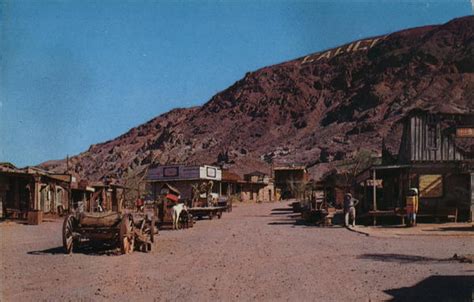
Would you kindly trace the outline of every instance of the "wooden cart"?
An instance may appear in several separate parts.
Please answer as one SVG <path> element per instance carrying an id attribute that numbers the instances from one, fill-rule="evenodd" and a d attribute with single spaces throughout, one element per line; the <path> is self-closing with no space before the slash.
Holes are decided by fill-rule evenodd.
<path id="1" fill-rule="evenodd" d="M 216 215 L 219 220 L 222 216 L 222 213 L 227 210 L 227 207 L 221 206 L 216 206 L 214 207 L 198 207 L 188 208 L 188 212 L 194 216 L 192 217 L 196 217 L 201 218 L 205 216 L 209 218 L 209 219 L 213 219 Z"/>
<path id="2" fill-rule="evenodd" d="M 146 252 L 151 250 L 155 232 L 154 221 L 154 217 L 143 213 L 127 213 L 123 214 L 118 212 L 92 213 L 80 213 L 67 215 L 64 220 L 63 227 L 63 246 L 66 253 L 70 253 L 81 244 L 87 241 L 106 242 L 118 246 L 123 254 L 128 254 L 133 252 L 135 248 Z"/>

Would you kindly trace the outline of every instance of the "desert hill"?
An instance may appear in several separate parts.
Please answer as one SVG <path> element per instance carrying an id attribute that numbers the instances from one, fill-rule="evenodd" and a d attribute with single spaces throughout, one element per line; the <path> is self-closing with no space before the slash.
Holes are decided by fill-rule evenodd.
<path id="1" fill-rule="evenodd" d="M 88 150 L 69 159 L 70 171 L 79 176 L 96 180 L 105 177 L 121 178 L 132 171 L 141 171 L 150 164 L 186 163 L 190 164 L 211 163 L 223 165 L 241 174 L 255 170 L 270 171 L 270 163 L 306 163 L 316 178 L 337 162 L 352 157 L 360 148 L 380 152 L 382 141 L 389 133 L 394 123 L 414 108 L 448 112 L 465 112 L 474 111 L 474 17 L 470 16 L 453 20 L 445 24 L 409 29 L 384 36 L 368 38 L 249 73 L 230 87 L 214 96 L 204 106 L 172 110 L 145 123 L 112 140 L 91 146 Z M 41 167 L 57 172 L 65 172 L 67 164 L 65 159 L 42 163 Z"/>

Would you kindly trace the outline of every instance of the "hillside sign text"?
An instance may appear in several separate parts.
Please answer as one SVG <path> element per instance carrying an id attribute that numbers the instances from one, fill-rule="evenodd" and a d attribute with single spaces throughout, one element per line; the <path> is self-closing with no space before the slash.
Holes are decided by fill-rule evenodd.
<path id="1" fill-rule="evenodd" d="M 364 51 L 368 50 L 377 44 L 377 43 L 385 38 L 385 36 L 379 37 L 371 39 L 361 40 L 354 42 L 344 46 L 326 51 L 322 53 L 318 53 L 306 56 L 301 63 L 302 64 L 318 61 L 325 59 L 329 59 L 344 53 L 352 53 L 360 51 Z"/>

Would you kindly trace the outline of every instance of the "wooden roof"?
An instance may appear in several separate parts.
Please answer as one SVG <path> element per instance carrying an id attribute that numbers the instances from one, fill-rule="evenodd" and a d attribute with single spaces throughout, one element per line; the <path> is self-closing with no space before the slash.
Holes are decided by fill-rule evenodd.
<path id="1" fill-rule="evenodd" d="M 238 174 L 231 172 L 227 170 L 223 170 L 222 173 L 222 181 L 229 182 L 237 182 L 241 180 L 241 178 Z"/>

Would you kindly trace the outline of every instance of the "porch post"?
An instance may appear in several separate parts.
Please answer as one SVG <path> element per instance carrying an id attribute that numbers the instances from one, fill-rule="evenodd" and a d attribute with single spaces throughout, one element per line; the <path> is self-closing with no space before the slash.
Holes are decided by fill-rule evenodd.
<path id="1" fill-rule="evenodd" d="M 474 222 L 474 172 L 471 172 L 470 175 L 470 194 L 471 198 L 470 209 L 470 221 L 473 222 Z"/>
<path id="2" fill-rule="evenodd" d="M 370 209 L 367 202 L 368 197 L 367 188 L 367 180 L 364 180 L 363 189 L 364 189 L 363 198 L 364 202 L 363 205 L 363 209 L 364 211 Z"/>
<path id="3" fill-rule="evenodd" d="M 375 169 L 371 170 L 373 171 L 372 175 L 373 181 L 373 210 L 375 211 L 377 210 L 376 195 L 376 171 Z"/>
<path id="4" fill-rule="evenodd" d="M 41 195 L 40 191 L 41 189 L 40 180 L 41 180 L 39 176 L 35 176 L 34 179 L 34 193 L 33 208 L 31 209 L 38 210 L 44 210 L 41 206 L 41 200 L 40 202 Z"/>
<path id="5" fill-rule="evenodd" d="M 13 195 L 14 203 L 14 208 L 17 210 L 21 209 L 20 208 L 20 200 L 19 185 L 19 181 L 18 177 L 15 177 L 14 180 L 14 197 Z"/>
<path id="6" fill-rule="evenodd" d="M 373 184 L 372 182 L 373 194 L 373 210 L 374 212 L 377 211 L 376 194 L 376 171 L 374 168 L 372 171 L 372 176 Z M 376 215 L 376 213 L 374 213 L 373 221 L 373 225 L 375 226 L 377 222 Z"/>

